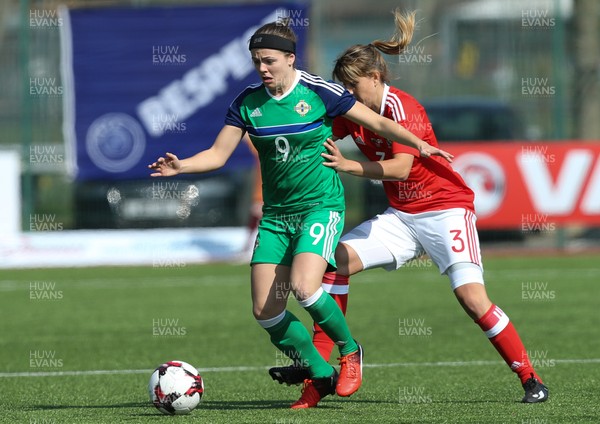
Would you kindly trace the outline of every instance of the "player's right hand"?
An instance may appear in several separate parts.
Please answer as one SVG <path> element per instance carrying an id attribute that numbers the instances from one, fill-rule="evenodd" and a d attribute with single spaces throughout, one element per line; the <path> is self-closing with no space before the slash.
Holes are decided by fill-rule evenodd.
<path id="1" fill-rule="evenodd" d="M 162 177 L 173 176 L 179 174 L 181 169 L 181 163 L 177 156 L 171 153 L 167 152 L 165 156 L 166 158 L 162 157 L 158 158 L 157 161 L 147 166 L 149 167 L 147 168 L 157 171 L 149 175 L 152 177 Z"/>

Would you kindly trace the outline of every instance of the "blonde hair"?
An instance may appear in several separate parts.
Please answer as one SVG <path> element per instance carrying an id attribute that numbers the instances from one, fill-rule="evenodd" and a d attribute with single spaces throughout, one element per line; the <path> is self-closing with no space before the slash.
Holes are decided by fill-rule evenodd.
<path id="1" fill-rule="evenodd" d="M 381 81 L 389 83 L 389 71 L 385 60 L 381 53 L 389 55 L 400 55 L 410 43 L 416 26 L 416 11 L 406 12 L 402 12 L 398 9 L 394 9 L 393 13 L 395 20 L 396 31 L 390 40 L 386 41 L 378 40 L 374 41 L 367 45 L 355 45 L 349 48 L 340 56 L 336 59 L 332 74 L 333 78 L 345 85 L 351 86 L 355 85 L 360 77 L 371 76 L 375 73 L 379 73 Z"/>

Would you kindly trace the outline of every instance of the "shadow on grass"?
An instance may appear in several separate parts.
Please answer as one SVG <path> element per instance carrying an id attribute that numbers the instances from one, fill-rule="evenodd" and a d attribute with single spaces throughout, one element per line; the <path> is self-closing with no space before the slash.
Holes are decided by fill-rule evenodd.
<path id="1" fill-rule="evenodd" d="M 198 409 L 211 410 L 233 410 L 286 409 L 291 405 L 292 401 L 286 400 L 258 400 L 254 401 L 250 400 L 246 401 L 211 401 L 205 400 L 199 405 Z M 107 409 L 130 408 L 147 408 L 150 413 L 144 414 L 135 414 L 138 415 L 163 415 L 148 402 L 131 402 L 127 403 L 110 404 L 96 405 L 62 405 L 58 404 L 54 405 L 32 405 L 27 410 L 36 411 L 66 410 L 73 409 Z M 326 408 L 327 404 L 322 405 Z"/>
<path id="2" fill-rule="evenodd" d="M 293 401 L 285 400 L 258 400 L 236 401 L 211 401 L 207 400 L 202 402 L 200 408 L 208 410 L 243 410 L 276 409 L 288 409 Z"/>
<path id="3" fill-rule="evenodd" d="M 203 401 L 200 407 L 203 409 L 214 410 L 241 410 L 264 409 L 289 409 L 294 400 L 292 399 L 283 401 L 283 400 L 229 401 Z M 382 400 L 341 399 L 339 398 L 326 398 L 324 401 L 319 403 L 318 409 L 343 409 L 345 403 L 370 404 L 394 404 L 397 402 Z"/>
<path id="4" fill-rule="evenodd" d="M 263 400 L 231 401 L 217 401 L 203 400 L 197 409 L 209 411 L 231 411 L 254 410 L 275 410 L 288 409 L 294 400 Z M 165 416 L 148 402 L 130 402 L 126 403 L 95 405 L 33 405 L 27 409 L 34 411 L 68 410 L 71 409 L 107 409 L 130 408 L 144 408 L 146 411 L 142 413 L 133 413 L 128 415 L 138 417 Z M 397 403 L 392 401 L 376 400 L 354 400 L 330 399 L 319 404 L 319 409 L 326 410 L 336 410 L 345 408 L 344 403 L 373 404 L 392 404 Z M 462 401 L 458 403 L 470 403 L 472 402 Z"/>
<path id="5" fill-rule="evenodd" d="M 114 404 L 92 405 L 33 405 L 26 409 L 34 411 L 39 410 L 51 410 L 74 409 L 103 409 L 124 408 L 128 408 L 147 407 L 152 405 L 147 402 L 131 402 L 127 403 Z"/>
<path id="6" fill-rule="evenodd" d="M 519 404 L 522 402 L 518 400 L 513 401 L 511 400 L 502 400 L 504 399 L 496 400 L 491 399 L 485 400 L 460 400 L 451 399 L 447 400 L 434 400 L 428 403 L 437 404 L 451 404 L 455 405 L 466 404 L 466 405 L 471 404 L 512 404 L 516 403 Z"/>

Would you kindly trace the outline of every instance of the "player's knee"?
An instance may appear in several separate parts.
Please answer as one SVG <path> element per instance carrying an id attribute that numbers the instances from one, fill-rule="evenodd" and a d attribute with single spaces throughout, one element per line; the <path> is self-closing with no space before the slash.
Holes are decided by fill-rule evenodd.
<path id="1" fill-rule="evenodd" d="M 301 301 L 306 299 L 316 292 L 319 287 L 321 282 L 314 278 L 301 278 L 297 277 L 291 281 L 290 286 L 291 290 L 288 296 L 290 299 L 294 299 Z"/>
<path id="2" fill-rule="evenodd" d="M 363 270 L 363 265 L 357 253 L 349 246 L 344 243 L 340 242 L 336 248 L 335 255 L 337 270 L 336 272 L 341 275 L 348 276 L 352 275 Z"/>
<path id="3" fill-rule="evenodd" d="M 488 299 L 484 284 L 482 272 L 481 268 L 477 265 L 472 263 L 459 263 L 451 266 L 446 272 L 450 279 L 451 285 L 457 299 L 469 316 L 475 319 L 479 318 L 488 310 L 491 303 Z"/>

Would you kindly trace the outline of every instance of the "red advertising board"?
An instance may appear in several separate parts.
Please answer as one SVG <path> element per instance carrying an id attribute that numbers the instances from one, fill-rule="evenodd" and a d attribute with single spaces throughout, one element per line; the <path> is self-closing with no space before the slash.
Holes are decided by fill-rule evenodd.
<path id="1" fill-rule="evenodd" d="M 443 147 L 454 155 L 453 166 L 462 176 L 475 193 L 475 205 L 480 229 L 518 228 L 524 231 L 545 231 L 550 226 L 561 226 L 567 224 L 600 225 L 600 140 L 591 142 L 574 141 L 514 142 L 446 143 Z"/>

